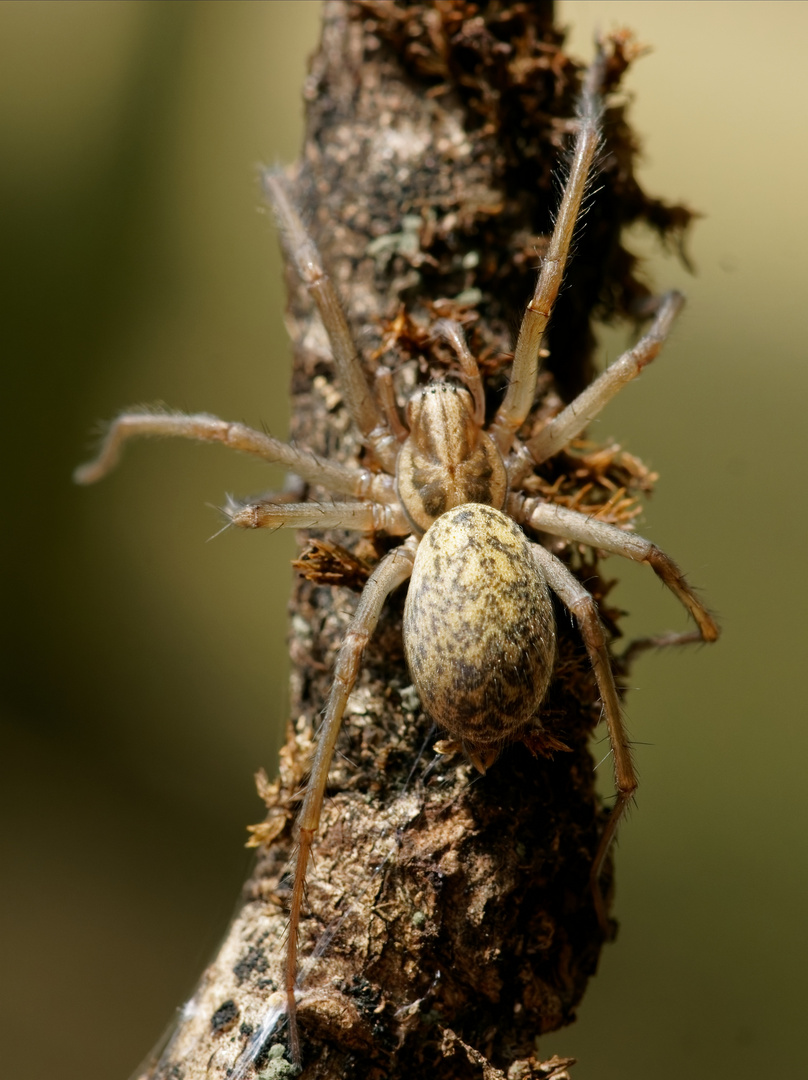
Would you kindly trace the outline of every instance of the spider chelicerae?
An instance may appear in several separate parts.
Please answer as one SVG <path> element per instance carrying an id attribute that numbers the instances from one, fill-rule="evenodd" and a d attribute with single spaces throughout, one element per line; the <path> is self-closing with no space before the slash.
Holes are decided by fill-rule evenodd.
<path id="1" fill-rule="evenodd" d="M 553 232 L 535 289 L 520 326 L 508 389 L 487 428 L 483 380 L 458 323 L 442 319 L 432 329 L 454 352 L 458 367 L 452 379 L 433 381 L 411 394 L 401 420 L 390 370 L 379 369 L 375 393 L 369 384 L 338 295 L 279 175 L 265 174 L 265 189 L 277 215 L 285 250 L 315 302 L 328 337 L 346 405 L 375 469 L 352 466 L 318 457 L 248 427 L 206 415 L 147 410 L 126 411 L 113 422 L 96 459 L 76 470 L 78 483 L 93 483 L 116 466 L 122 444 L 134 436 L 174 436 L 217 442 L 289 469 L 302 479 L 348 499 L 321 504 L 260 501 L 230 504 L 227 511 L 233 525 L 243 528 L 311 527 L 315 505 L 316 526 L 403 538 L 379 562 L 366 582 L 340 652 L 297 827 L 299 845 L 290 907 L 285 984 L 293 1059 L 301 1058 L 296 1022 L 297 943 L 307 866 L 319 823 L 328 774 L 347 701 L 355 682 L 364 649 L 390 593 L 409 579 L 403 630 L 408 666 L 424 708 L 449 737 L 438 745 L 443 753 L 462 749 L 482 773 L 493 763 L 503 744 L 541 734 L 540 708 L 553 674 L 556 646 L 550 589 L 577 619 L 595 674 L 614 759 L 616 801 L 600 840 L 590 874 L 596 908 L 603 923 L 606 917 L 598 882 L 603 863 L 637 784 L 605 636 L 594 599 L 558 558 L 530 535 L 547 534 L 648 564 L 691 614 L 698 629 L 666 638 L 668 642 L 715 641 L 719 629 L 674 562 L 649 540 L 525 491 L 524 480 L 578 436 L 611 398 L 657 356 L 684 301 L 676 291 L 659 298 L 650 330 L 561 412 L 525 442 L 517 438 L 535 401 L 542 338 L 559 288 L 599 141 L 603 57 L 589 69 L 581 96 L 573 158 Z"/>

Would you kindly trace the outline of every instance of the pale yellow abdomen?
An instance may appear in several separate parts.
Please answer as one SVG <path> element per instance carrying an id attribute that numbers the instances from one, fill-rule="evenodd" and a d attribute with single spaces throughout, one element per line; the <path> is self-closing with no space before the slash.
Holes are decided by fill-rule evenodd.
<path id="1" fill-rule="evenodd" d="M 411 675 L 424 707 L 438 725 L 471 747 L 495 747 L 517 736 L 536 715 L 551 678 L 555 657 L 555 625 L 547 585 L 530 551 L 530 545 L 520 528 L 501 511 L 483 504 L 465 504 L 442 515 L 428 528 L 417 550 L 404 613 L 404 642 Z"/>

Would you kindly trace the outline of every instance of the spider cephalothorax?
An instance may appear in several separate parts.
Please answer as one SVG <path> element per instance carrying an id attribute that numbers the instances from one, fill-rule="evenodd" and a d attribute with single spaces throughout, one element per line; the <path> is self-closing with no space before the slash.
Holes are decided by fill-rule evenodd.
<path id="1" fill-rule="evenodd" d="M 657 355 L 684 300 L 674 291 L 658 300 L 651 329 L 570 404 L 522 442 L 517 438 L 535 402 L 542 337 L 558 292 L 587 182 L 600 140 L 602 56 L 591 67 L 582 93 L 572 165 L 538 282 L 521 325 L 507 391 L 487 427 L 484 383 L 458 323 L 442 320 L 432 333 L 449 344 L 457 359 L 459 381 L 433 382 L 411 394 L 401 421 L 390 372 L 380 371 L 377 395 L 371 390 L 337 293 L 280 177 L 266 174 L 266 191 L 276 211 L 286 251 L 317 306 L 330 342 L 345 403 L 374 468 L 352 466 L 314 456 L 250 428 L 204 414 L 190 415 L 149 410 L 124 413 L 114 422 L 97 459 L 76 472 L 78 482 L 96 481 L 116 463 L 121 443 L 135 435 L 171 435 L 219 442 L 288 468 L 303 479 L 349 499 L 319 504 L 264 501 L 232 505 L 228 512 L 233 525 L 245 528 L 318 526 L 405 538 L 383 556 L 367 579 L 338 659 L 298 824 L 299 849 L 291 898 L 285 982 L 293 1058 L 300 1058 L 295 1009 L 298 934 L 308 861 L 318 829 L 329 770 L 340 726 L 366 644 L 389 594 L 410 578 L 404 617 L 405 648 L 411 673 L 425 710 L 449 736 L 442 749 L 464 748 L 481 772 L 491 765 L 505 742 L 542 735 L 541 705 L 552 679 L 556 645 L 551 590 L 576 618 L 594 670 L 613 753 L 617 797 L 590 871 L 598 917 L 605 919 L 598 881 L 603 862 L 637 784 L 601 620 L 591 594 L 538 539 L 547 534 L 648 564 L 686 607 L 698 629 L 669 640 L 716 640 L 718 628 L 672 561 L 648 540 L 543 495 L 534 470 L 569 445 L 612 397 Z"/>
<path id="2" fill-rule="evenodd" d="M 507 475 L 501 455 L 490 437 L 482 430 L 480 418 L 468 391 L 449 382 L 433 384 L 415 394 L 408 403 L 406 413 L 410 433 L 399 452 L 397 464 L 397 488 L 402 505 L 415 530 L 422 534 L 446 511 L 467 503 L 479 503 L 502 508 L 507 494 Z"/>

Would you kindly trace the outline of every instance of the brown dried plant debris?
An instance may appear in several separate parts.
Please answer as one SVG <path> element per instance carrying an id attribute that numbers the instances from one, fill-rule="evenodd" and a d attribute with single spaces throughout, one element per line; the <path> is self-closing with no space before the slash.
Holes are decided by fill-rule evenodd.
<path id="1" fill-rule="evenodd" d="M 309 538 L 306 548 L 291 565 L 307 580 L 322 585 L 341 585 L 360 593 L 373 570 L 373 564 L 360 558 L 340 545 L 315 538 Z"/>
<path id="2" fill-rule="evenodd" d="M 574 115 L 582 67 L 563 51 L 563 32 L 552 26 L 551 3 L 470 3 L 460 0 L 408 5 L 362 0 L 352 6 L 370 38 L 394 50 L 403 67 L 440 103 L 462 109 L 465 130 L 473 136 L 475 158 L 485 172 L 478 179 L 465 176 L 403 206 L 423 217 L 420 252 L 430 255 L 430 265 L 421 266 L 421 277 L 434 283 L 438 294 L 454 279 L 454 295 L 480 289 L 489 325 L 501 317 L 515 326 L 539 262 L 559 184 L 558 164 Z M 625 30 L 611 34 L 607 86 L 613 95 L 605 117 L 605 148 L 583 231 L 549 330 L 550 368 L 558 377 L 566 401 L 592 378 L 590 319 L 637 318 L 651 293 L 634 256 L 622 245 L 621 236 L 628 225 L 645 224 L 685 259 L 684 236 L 695 214 L 689 208 L 645 195 L 634 173 L 639 146 L 626 118 L 627 101 L 619 92 L 624 72 L 647 51 Z M 480 254 L 474 275 L 457 273 L 463 250 Z M 569 383 L 570 366 L 582 368 L 580 384 Z M 508 235 L 507 258 L 498 238 Z M 463 242 L 470 237 L 478 241 L 474 247 Z"/>

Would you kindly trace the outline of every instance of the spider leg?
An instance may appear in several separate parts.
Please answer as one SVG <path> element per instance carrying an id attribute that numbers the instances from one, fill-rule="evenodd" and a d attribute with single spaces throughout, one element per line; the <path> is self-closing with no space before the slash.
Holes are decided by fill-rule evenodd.
<path id="1" fill-rule="evenodd" d="M 300 1063 L 300 1046 L 296 1018 L 295 988 L 297 972 L 298 934 L 305 887 L 306 871 L 314 837 L 318 829 L 328 774 L 347 701 L 355 683 L 364 649 L 377 624 L 382 609 L 389 594 L 411 575 L 417 541 L 413 538 L 388 553 L 380 562 L 369 579 L 360 597 L 353 620 L 338 655 L 333 683 L 324 720 L 319 732 L 317 745 L 304 800 L 298 819 L 298 851 L 290 911 L 285 973 L 291 1056 L 295 1063 Z"/>
<path id="2" fill-rule="evenodd" d="M 412 526 L 400 507 L 370 502 L 321 503 L 315 502 L 291 503 L 253 502 L 242 504 L 232 500 L 225 510 L 233 525 L 247 529 L 266 528 L 325 529 L 338 528 L 367 533 L 385 533 L 391 535 L 408 535 L 412 530 Z"/>
<path id="3" fill-rule="evenodd" d="M 409 434 L 409 430 L 402 421 L 395 395 L 392 370 L 385 366 L 381 365 L 377 368 L 375 377 L 377 396 L 389 428 L 397 442 L 402 443 L 406 440 Z"/>
<path id="4" fill-rule="evenodd" d="M 628 664 L 632 664 L 636 657 L 646 651 L 653 649 L 663 649 L 673 645 L 696 643 L 704 640 L 697 629 L 689 633 L 668 633 L 633 639 L 620 654 L 621 659 Z"/>
<path id="5" fill-rule="evenodd" d="M 599 843 L 591 871 L 590 880 L 598 918 L 603 928 L 607 927 L 607 915 L 599 883 L 599 879 L 605 858 L 614 839 L 619 824 L 637 787 L 637 778 L 632 759 L 630 743 L 622 717 L 619 698 L 606 645 L 606 636 L 593 598 L 564 565 L 564 564 L 539 544 L 532 544 L 531 550 L 550 587 L 576 618 L 593 667 L 600 695 L 614 759 L 614 768 L 617 799 Z"/>
<path id="6" fill-rule="evenodd" d="M 676 318 L 684 304 L 684 295 L 672 290 L 661 298 L 654 321 L 648 332 L 630 349 L 625 352 L 535 436 L 525 444 L 516 469 L 510 477 L 512 483 L 516 483 L 529 471 L 561 450 L 593 420 L 616 394 L 639 374 L 660 352 Z"/>
<path id="7" fill-rule="evenodd" d="M 76 468 L 73 479 L 80 484 L 94 483 L 104 477 L 118 464 L 123 446 L 130 439 L 143 436 L 171 436 L 218 443 L 285 467 L 308 482 L 317 484 L 339 493 L 386 503 L 396 502 L 394 477 L 386 474 L 377 474 L 322 459 L 309 452 L 304 452 L 241 423 L 230 423 L 208 414 L 185 414 L 180 412 L 140 409 L 124 413 L 112 422 L 95 460 Z"/>
<path id="8" fill-rule="evenodd" d="M 698 628 L 698 635 L 689 633 L 668 638 L 665 643 L 698 641 L 713 642 L 719 637 L 719 627 L 687 582 L 682 572 L 673 560 L 649 540 L 583 514 L 537 499 L 511 495 L 508 502 L 508 510 L 515 519 L 538 531 L 552 534 L 649 565 L 666 586 L 675 594 L 694 620 Z"/>
<path id="9" fill-rule="evenodd" d="M 605 67 L 605 57 L 601 49 L 587 73 L 578 106 L 578 129 L 570 172 L 565 188 L 548 249 L 543 259 L 539 279 L 522 321 L 515 349 L 511 377 L 506 395 L 488 431 L 502 454 L 508 453 L 514 436 L 524 422 L 533 404 L 538 376 L 540 347 L 562 280 L 574 231 L 594 159 L 600 145 L 602 104 L 600 93 Z"/>
<path id="10" fill-rule="evenodd" d="M 332 280 L 325 271 L 320 253 L 305 228 L 279 177 L 268 170 L 263 172 L 264 191 L 278 218 L 282 242 L 286 256 L 296 267 L 301 280 L 315 301 L 330 342 L 339 379 L 351 417 L 362 436 L 371 447 L 384 468 L 391 472 L 395 470 L 397 443 L 380 412 L 371 391 L 341 302 Z"/>

